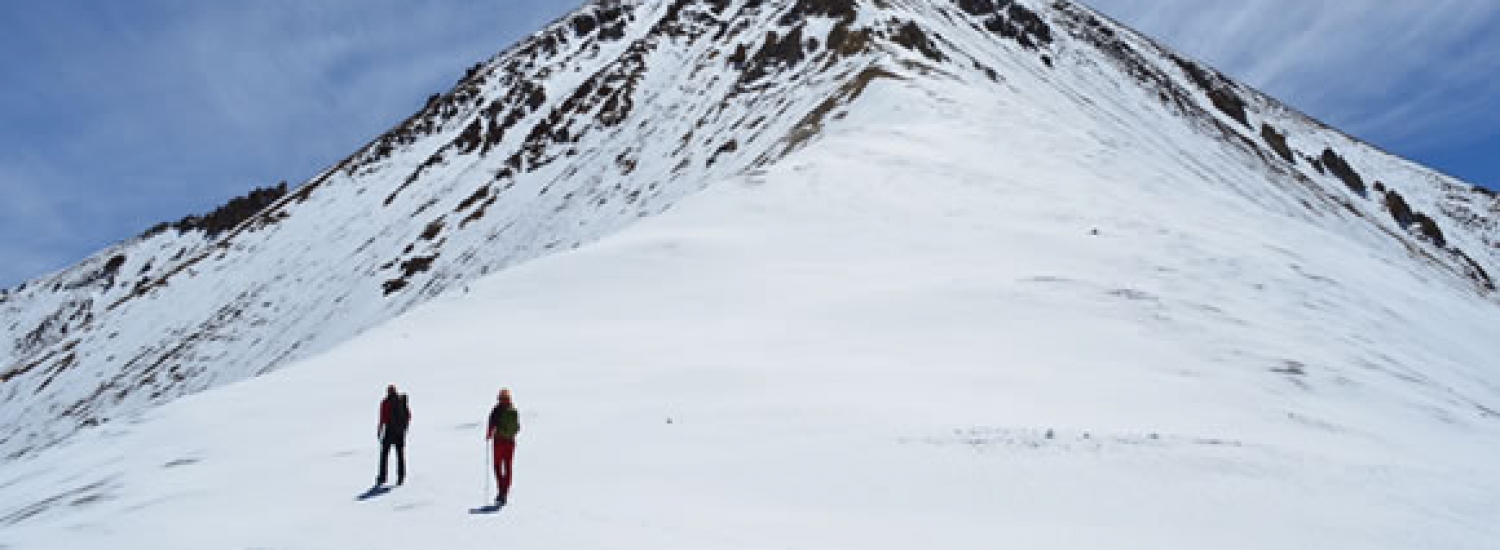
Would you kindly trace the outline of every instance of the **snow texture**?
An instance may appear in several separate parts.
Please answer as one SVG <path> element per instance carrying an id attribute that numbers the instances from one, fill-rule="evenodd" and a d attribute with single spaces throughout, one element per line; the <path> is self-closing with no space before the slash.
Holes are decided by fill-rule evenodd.
<path id="1" fill-rule="evenodd" d="M 1073 4 L 1032 2 L 725 2 L 593 3 L 483 65 L 418 116 L 220 239 L 170 232 L 123 244 L 80 266 L 8 294 L 0 304 L 17 342 L 2 396 L 8 458 L 0 467 L 0 547 L 245 548 L 575 547 L 650 548 L 1488 548 L 1499 534 L 1500 477 L 1489 458 L 1500 439 L 1500 307 L 1488 277 L 1500 270 L 1494 196 L 1375 150 Z M 488 499 L 482 420 L 500 386 L 513 388 L 523 414 L 513 504 L 494 515 L 468 513 Z M 358 500 L 375 475 L 375 405 L 388 382 L 412 395 L 411 479 L 388 493 Z M 60 291 L 123 253 L 119 274 L 148 272 L 146 291 L 91 280 Z M 46 338 L 21 338 L 47 313 L 70 308 Z M 1411 215 L 1394 215 L 1389 192 L 1401 196 Z"/>

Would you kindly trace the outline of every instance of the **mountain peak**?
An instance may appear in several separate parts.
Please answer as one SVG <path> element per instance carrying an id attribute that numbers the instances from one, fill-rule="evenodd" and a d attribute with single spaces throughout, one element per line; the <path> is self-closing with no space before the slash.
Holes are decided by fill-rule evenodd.
<path id="1" fill-rule="evenodd" d="M 1188 165 L 1202 175 L 1197 189 L 1256 212 L 1336 231 L 1358 246 L 1397 248 L 1437 284 L 1494 301 L 1492 274 L 1500 265 L 1496 198 L 1362 144 L 1074 3 L 1012 0 L 901 1 L 807 0 L 681 0 L 668 3 L 601 0 L 584 6 L 467 72 L 451 90 L 432 96 L 417 113 L 306 183 L 257 203 L 254 216 L 234 216 L 212 233 L 174 226 L 109 248 L 75 266 L 0 295 L 1 452 L 17 455 L 47 447 L 76 432 L 179 397 L 263 373 L 321 352 L 478 277 L 599 240 L 668 209 L 707 187 L 766 170 L 819 143 L 830 132 L 860 132 L 855 120 L 901 116 L 909 103 L 931 104 L 959 130 L 967 107 L 999 101 L 1012 109 L 1009 130 L 1027 136 L 1047 120 L 1078 120 L 1075 131 L 1140 159 L 1056 149 L 1049 158 L 1010 157 L 1005 149 L 973 162 L 1005 162 L 1020 167 L 1064 160 L 1130 176 L 1118 183 L 1166 201 L 1177 191 L 1153 188 L 1151 175 Z"/>

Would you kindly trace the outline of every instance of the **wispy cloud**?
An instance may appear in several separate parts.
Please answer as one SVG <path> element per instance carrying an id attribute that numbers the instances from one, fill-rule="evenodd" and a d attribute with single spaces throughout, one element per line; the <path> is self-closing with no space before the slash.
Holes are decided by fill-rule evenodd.
<path id="1" fill-rule="evenodd" d="M 125 3 L 18 0 L 0 4 L 0 101 L 0 241 L 0 288 L 66 265 L 106 245 L 138 233 L 153 224 L 206 210 L 256 186 L 287 180 L 295 184 L 331 164 L 420 107 L 428 94 L 446 90 L 468 65 L 494 54 L 584 0 L 269 0 L 253 2 L 190 2 L 151 0 Z"/>
<path id="2" fill-rule="evenodd" d="M 0 5 L 0 136 L 0 288 L 57 268 L 157 223 L 205 210 L 258 185 L 305 179 L 417 109 L 428 94 L 446 89 L 465 67 L 500 50 L 584 0 L 265 0 L 253 2 L 184 2 L 173 0 L 74 3 L 45 0 L 12 0 Z M 1487 31 L 1500 26 L 1500 3 L 1478 0 L 1203 1 L 1199 0 L 1091 0 L 1096 6 L 1325 120 L 1381 143 L 1431 148 L 1499 127 L 1500 37 Z"/>
<path id="3" fill-rule="evenodd" d="M 46 180 L 56 176 L 43 173 L 45 166 L 14 166 L 0 167 L 0 233 L 6 236 L 0 243 L 0 281 L 20 281 L 55 269 L 60 266 L 52 250 L 61 244 L 80 239 L 80 227 L 88 223 L 89 217 L 83 212 L 78 212 L 79 205 L 75 198 L 27 185 L 13 184 L 17 182 Z"/>
<path id="4" fill-rule="evenodd" d="M 1090 4 L 1188 54 L 1201 59 L 1332 124 L 1375 141 L 1407 148 L 1438 147 L 1491 136 L 1500 120 L 1500 33 L 1500 3 L 1483 0 L 1340 0 L 1336 2 L 1310 2 L 1303 0 L 1248 0 L 1228 2 L 1141 0 L 1089 0 Z"/>

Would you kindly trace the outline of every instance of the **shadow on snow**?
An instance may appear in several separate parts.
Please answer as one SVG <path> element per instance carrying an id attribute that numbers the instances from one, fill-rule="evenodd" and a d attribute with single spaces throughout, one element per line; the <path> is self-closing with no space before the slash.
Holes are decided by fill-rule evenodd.
<path id="1" fill-rule="evenodd" d="M 499 504 L 491 504 L 475 508 L 471 508 L 469 511 L 470 514 L 488 514 L 497 513 L 503 506 Z"/>
<path id="2" fill-rule="evenodd" d="M 391 491 L 391 487 L 382 485 L 375 485 L 355 497 L 355 500 L 362 501 L 368 500 L 385 494 Z"/>

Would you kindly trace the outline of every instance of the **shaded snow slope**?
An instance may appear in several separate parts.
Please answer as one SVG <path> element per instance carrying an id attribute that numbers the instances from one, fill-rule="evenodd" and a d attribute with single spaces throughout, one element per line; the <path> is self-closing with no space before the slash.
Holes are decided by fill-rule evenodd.
<path id="1" fill-rule="evenodd" d="M 1420 280 L 1430 292 L 1494 308 L 1493 273 L 1500 272 L 1500 201 L 1459 182 L 1378 152 L 1075 5 L 1029 1 L 682 0 L 673 2 L 595 1 L 470 71 L 451 92 L 435 96 L 409 120 L 237 226 L 216 234 L 170 230 L 130 241 L 0 299 L 0 454 L 12 456 L 38 451 L 74 433 L 195 392 L 251 377 L 320 353 L 429 299 L 484 275 L 588 243 L 667 209 L 716 181 L 779 166 L 787 152 L 815 150 L 841 119 L 923 117 L 935 139 L 983 148 L 984 154 L 925 161 L 933 179 L 953 170 L 1025 170 L 1032 193 L 1014 193 L 1010 207 L 1082 226 L 1097 223 L 1074 203 L 1106 205 L 1132 220 L 1147 212 L 1186 243 L 1151 262 L 1192 254 L 1203 230 L 1230 230 L 1253 242 L 1268 223 L 1333 237 L 1341 256 L 1386 258 L 1386 269 Z M 1409 287 L 1387 285 L 1360 272 L 1308 271 L 1301 256 L 1286 258 L 1290 270 L 1333 287 L 1295 295 L 1307 310 L 1337 292 L 1396 311 L 1435 307 Z M 1351 349 L 1384 339 L 1467 350 L 1471 328 L 1436 323 L 1326 336 Z M 1495 410 L 1460 378 L 1422 372 L 1434 397 Z M 1219 289 L 1209 279 L 1195 282 L 1221 302 L 1262 308 L 1261 290 Z M 899 82 L 920 90 L 876 102 L 866 92 Z M 1174 289 L 1114 289 L 1149 303 Z M 1238 255 L 1218 252 L 1222 277 L 1239 273 Z M 1087 185 L 1071 185 L 1062 179 L 1076 171 L 1099 175 Z M 1391 360 L 1361 357 L 1379 369 Z"/>
<path id="2" fill-rule="evenodd" d="M 1099 139 L 1138 127 L 1025 94 L 952 82 L 879 78 L 860 97 L 863 106 L 825 127 L 823 139 L 761 170 L 720 181 L 669 210 L 592 245 L 528 263 L 455 290 L 331 350 L 274 373 L 179 400 L 0 468 L 0 545 L 11 547 L 213 548 L 770 548 L 1489 548 L 1495 539 L 1500 478 L 1490 455 L 1500 439 L 1499 401 L 1500 311 L 1458 277 L 1438 277 L 1358 216 L 1263 207 L 1295 202 L 1294 187 L 1246 196 L 1265 176 L 1235 148 L 1202 139 L 1189 124 L 1157 129 L 1149 140 Z M 500 386 L 512 387 L 524 414 L 513 503 L 495 516 L 468 513 L 487 499 L 481 422 Z M 387 382 L 408 390 L 414 411 L 409 484 L 372 499 L 356 500 L 374 476 L 376 404 Z M 1180 156 L 1220 161 L 1187 166 Z"/>

